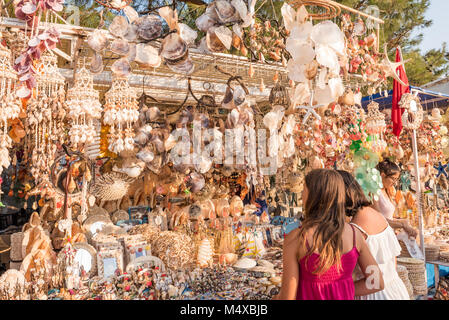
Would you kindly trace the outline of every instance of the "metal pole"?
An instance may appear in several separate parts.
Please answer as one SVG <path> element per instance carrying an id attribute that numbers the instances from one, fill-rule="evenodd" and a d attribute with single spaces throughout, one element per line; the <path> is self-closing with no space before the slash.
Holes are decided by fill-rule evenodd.
<path id="1" fill-rule="evenodd" d="M 421 248 L 424 259 L 424 263 L 426 263 L 426 259 L 424 243 L 423 222 L 422 201 L 421 194 L 422 196 L 421 188 L 419 170 L 418 154 L 417 145 L 416 130 L 413 130 L 412 139 L 412 144 L 414 159 L 414 163 L 416 179 L 416 184 L 417 202 L 419 218 L 419 232 Z M 425 280 L 427 284 L 427 273 L 425 270 Z"/>

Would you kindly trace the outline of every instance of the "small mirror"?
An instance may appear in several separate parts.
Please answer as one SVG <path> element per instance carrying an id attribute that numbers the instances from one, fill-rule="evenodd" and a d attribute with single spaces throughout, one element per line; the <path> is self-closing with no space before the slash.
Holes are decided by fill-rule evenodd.
<path id="1" fill-rule="evenodd" d="M 409 108 L 411 112 L 417 112 L 417 104 L 415 100 L 411 100 L 410 103 Z"/>
<path id="2" fill-rule="evenodd" d="M 92 257 L 90 253 L 87 250 L 83 249 L 78 249 L 75 256 L 75 260 L 78 264 L 81 271 L 81 267 L 86 273 L 89 273 L 91 271 L 92 267 Z"/>

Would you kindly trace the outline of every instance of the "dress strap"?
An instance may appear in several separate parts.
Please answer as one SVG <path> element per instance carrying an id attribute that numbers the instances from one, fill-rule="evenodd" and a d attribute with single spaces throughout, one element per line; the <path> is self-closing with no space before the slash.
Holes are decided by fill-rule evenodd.
<path id="1" fill-rule="evenodd" d="M 356 224 L 351 222 L 350 225 L 351 225 L 358 228 L 360 231 L 368 237 L 369 237 L 369 234 L 362 228 Z"/>
<path id="2" fill-rule="evenodd" d="M 354 227 L 351 223 L 351 225 L 353 232 L 353 247 L 356 247 L 356 232 Z"/>

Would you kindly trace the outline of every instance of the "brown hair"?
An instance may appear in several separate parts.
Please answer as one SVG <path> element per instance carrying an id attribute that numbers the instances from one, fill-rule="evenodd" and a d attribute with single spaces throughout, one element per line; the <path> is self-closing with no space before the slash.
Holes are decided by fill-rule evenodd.
<path id="1" fill-rule="evenodd" d="M 386 159 L 382 161 L 378 163 L 379 164 L 375 167 L 381 172 L 379 173 L 383 173 L 387 176 L 390 176 L 400 173 L 400 169 L 398 165 L 388 159 Z"/>
<path id="2" fill-rule="evenodd" d="M 345 187 L 345 191 L 346 199 L 345 204 L 346 210 L 346 215 L 350 217 L 355 216 L 357 212 L 361 209 L 365 207 L 371 206 L 372 203 L 367 199 L 364 193 L 362 188 L 353 176 L 353 175 L 346 171 L 342 170 L 336 170 L 342 177 L 344 181 Z"/>
<path id="3" fill-rule="evenodd" d="M 343 245 L 342 238 L 345 222 L 345 187 L 343 179 L 339 173 L 333 170 L 325 169 L 314 169 L 305 178 L 305 183 L 309 193 L 305 205 L 305 218 L 300 229 L 299 237 L 305 244 L 305 234 L 311 227 L 316 227 L 313 237 L 313 241 L 307 254 L 308 258 L 315 251 L 320 252 L 320 261 L 316 269 L 313 273 L 323 273 L 336 264 L 339 269 L 341 268 L 341 258 Z"/>

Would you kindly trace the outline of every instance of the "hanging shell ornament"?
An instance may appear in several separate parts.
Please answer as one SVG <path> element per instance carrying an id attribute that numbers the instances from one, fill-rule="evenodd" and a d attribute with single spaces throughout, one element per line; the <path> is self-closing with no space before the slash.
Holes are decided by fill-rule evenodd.
<path id="1" fill-rule="evenodd" d="M 71 127 L 69 131 L 69 137 L 74 147 L 80 145 L 93 143 L 96 135 L 96 125 L 101 117 L 102 110 L 102 106 L 99 100 L 99 92 L 93 88 L 93 75 L 83 66 L 77 73 L 75 76 L 75 82 L 72 88 L 68 89 L 66 102 L 68 110 L 68 117 L 72 120 Z"/>
<path id="2" fill-rule="evenodd" d="M 423 120 L 424 111 L 419 98 L 413 94 L 409 93 L 405 93 L 402 97 L 399 103 L 400 107 L 405 110 L 402 116 L 402 120 L 404 128 L 412 130 L 418 130 Z"/>
<path id="3" fill-rule="evenodd" d="M 11 148 L 13 141 L 8 133 L 8 121 L 18 118 L 21 111 L 21 102 L 13 90 L 15 82 L 17 81 L 17 75 L 11 64 L 11 51 L 0 43 L 0 91 L 1 95 L 0 106 L 0 164 L 0 175 L 4 168 L 8 168 L 10 164 L 10 160 L 8 148 Z M 17 135 L 17 130 L 12 129 L 11 132 L 16 137 L 20 139 Z"/>
<path id="4" fill-rule="evenodd" d="M 105 95 L 105 101 L 103 123 L 106 125 L 110 126 L 110 132 L 108 136 L 108 150 L 117 154 L 123 151 L 132 151 L 134 148 L 134 134 L 133 124 L 139 119 L 138 104 L 135 92 L 130 88 L 127 77 L 115 76 L 110 90 Z"/>

